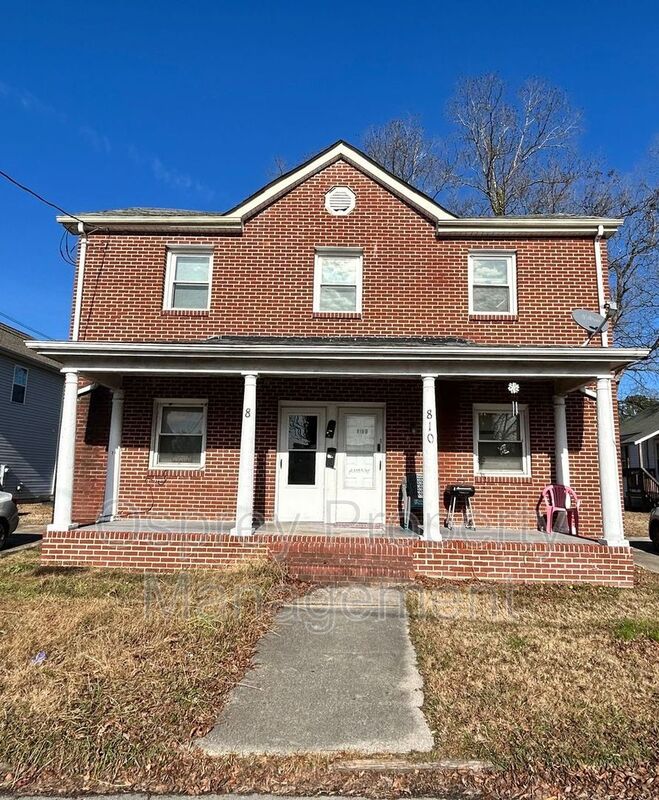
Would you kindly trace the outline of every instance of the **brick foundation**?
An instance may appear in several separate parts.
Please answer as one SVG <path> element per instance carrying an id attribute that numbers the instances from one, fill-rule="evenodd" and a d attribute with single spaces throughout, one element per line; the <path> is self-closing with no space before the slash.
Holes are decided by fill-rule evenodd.
<path id="1" fill-rule="evenodd" d="M 272 558 L 284 564 L 293 576 L 317 582 L 340 582 L 360 580 L 409 580 L 419 575 L 434 578 L 514 582 L 584 583 L 630 588 L 634 581 L 634 567 L 630 549 L 592 544 L 530 543 L 491 541 L 463 541 L 429 542 L 413 539 L 376 538 L 345 536 L 305 536 L 256 535 L 247 538 L 215 533 L 183 533 L 112 531 L 78 529 L 64 532 L 48 532 L 43 539 L 41 555 L 43 565 L 114 568 L 153 573 L 195 569 L 216 569 L 250 559 Z"/>

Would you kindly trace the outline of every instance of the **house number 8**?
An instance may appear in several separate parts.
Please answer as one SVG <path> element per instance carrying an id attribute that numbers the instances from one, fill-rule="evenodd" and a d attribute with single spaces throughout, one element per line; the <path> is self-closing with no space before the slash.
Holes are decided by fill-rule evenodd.
<path id="1" fill-rule="evenodd" d="M 246 408 L 245 411 L 245 417 L 247 418 L 251 417 L 251 408 Z"/>

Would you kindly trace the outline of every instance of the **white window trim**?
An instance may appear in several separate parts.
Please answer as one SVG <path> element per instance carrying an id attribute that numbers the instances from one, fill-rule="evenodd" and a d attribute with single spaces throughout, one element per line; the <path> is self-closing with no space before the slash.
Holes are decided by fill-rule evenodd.
<path id="1" fill-rule="evenodd" d="M 335 185 L 325 194 L 325 210 L 333 216 L 347 216 L 356 208 L 356 196 L 352 189 L 346 185 Z M 330 202 L 330 197 L 335 190 L 344 190 L 348 192 L 350 197 L 350 203 L 348 208 L 344 211 L 332 209 Z"/>
<path id="2" fill-rule="evenodd" d="M 153 408 L 149 465 L 150 470 L 199 470 L 205 468 L 206 456 L 207 424 L 207 409 L 208 399 L 174 398 L 155 398 Z M 163 463 L 158 463 L 158 442 L 162 420 L 162 413 L 163 409 L 170 406 L 203 406 L 202 431 L 202 446 L 200 456 L 200 462 L 195 464 L 189 464 L 177 462 Z"/>
<path id="3" fill-rule="evenodd" d="M 519 403 L 520 429 L 522 440 L 522 456 L 523 466 L 522 470 L 484 470 L 480 468 L 478 455 L 479 433 L 479 413 L 492 413 L 511 412 L 512 404 L 508 403 L 501 404 L 473 404 L 473 460 L 475 476 L 512 477 L 532 477 L 530 442 L 530 435 L 528 405 Z"/>
<path id="4" fill-rule="evenodd" d="M 313 312 L 318 313 L 338 314 L 345 313 L 362 313 L 363 275 L 363 250 L 360 248 L 348 247 L 315 247 L 314 281 Z M 356 306 L 354 310 L 350 311 L 322 311 L 320 308 L 320 300 L 322 280 L 322 263 L 321 259 L 326 256 L 352 256 L 358 258 L 358 267 L 356 279 Z"/>
<path id="5" fill-rule="evenodd" d="M 214 253 L 214 247 L 205 245 L 168 245 L 167 250 L 167 256 L 163 310 L 184 311 L 199 311 L 210 310 L 211 301 Z M 209 255 L 208 282 L 196 282 L 200 284 L 208 284 L 208 291 L 207 304 L 205 308 L 192 308 L 173 305 L 174 293 L 174 283 L 176 259 L 180 255 Z"/>
<path id="6" fill-rule="evenodd" d="M 468 256 L 468 303 L 470 315 L 487 316 L 514 316 L 518 314 L 517 301 L 517 283 L 516 250 L 472 250 Z M 474 258 L 506 258 L 508 263 L 507 272 L 508 284 L 510 295 L 510 307 L 508 311 L 485 311 L 475 310 L 473 294 L 474 284 Z"/>
<path id="7" fill-rule="evenodd" d="M 14 405 L 26 405 L 30 369 L 27 367 L 15 363 L 12 376 L 12 382 L 10 388 L 10 402 Z M 25 381 L 23 400 L 24 401 L 20 402 L 13 400 L 14 388 L 17 384 L 16 375 L 17 370 L 23 370 L 26 376 Z"/>

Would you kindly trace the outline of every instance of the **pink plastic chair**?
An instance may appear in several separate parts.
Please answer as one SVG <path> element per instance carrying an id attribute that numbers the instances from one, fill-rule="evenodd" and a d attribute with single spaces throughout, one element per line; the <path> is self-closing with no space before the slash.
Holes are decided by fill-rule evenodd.
<path id="1" fill-rule="evenodd" d="M 573 535 L 578 535 L 580 501 L 573 489 L 567 486 L 557 484 L 546 486 L 542 492 L 541 498 L 538 504 L 538 510 L 543 500 L 545 504 L 547 516 L 546 527 L 546 532 L 552 534 L 553 515 L 557 512 L 561 511 L 565 512 L 567 518 L 568 528 Z"/>

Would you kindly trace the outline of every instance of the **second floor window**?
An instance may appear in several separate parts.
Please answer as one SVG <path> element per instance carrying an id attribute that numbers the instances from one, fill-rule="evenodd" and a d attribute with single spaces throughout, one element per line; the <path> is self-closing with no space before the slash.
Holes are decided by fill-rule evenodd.
<path id="1" fill-rule="evenodd" d="M 25 404 L 28 376 L 28 369 L 24 367 L 16 365 L 14 368 L 13 378 L 11 394 L 11 403 Z"/>
<path id="2" fill-rule="evenodd" d="M 469 256 L 469 314 L 517 314 L 515 253 L 510 252 L 472 252 Z"/>
<path id="3" fill-rule="evenodd" d="M 168 251 L 167 268 L 164 304 L 164 309 L 175 310 L 208 310 L 210 306 L 210 293 L 212 269 L 212 254 L 211 250 L 193 249 L 181 249 L 173 248 Z"/>
<path id="4" fill-rule="evenodd" d="M 315 260 L 314 293 L 313 312 L 360 313 L 362 309 L 362 281 L 363 259 L 362 250 L 355 248 L 317 248 Z"/>

